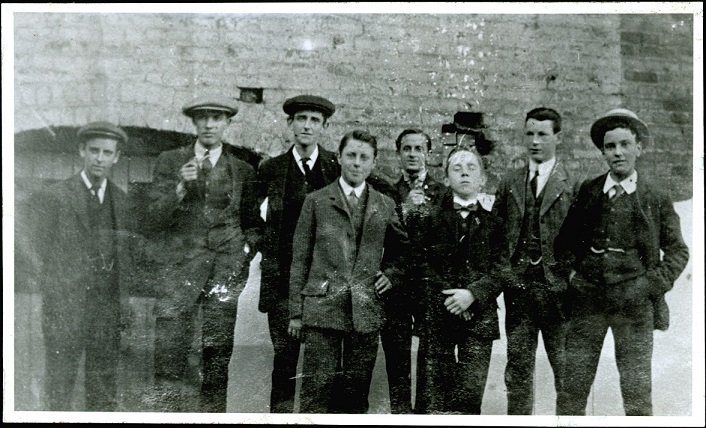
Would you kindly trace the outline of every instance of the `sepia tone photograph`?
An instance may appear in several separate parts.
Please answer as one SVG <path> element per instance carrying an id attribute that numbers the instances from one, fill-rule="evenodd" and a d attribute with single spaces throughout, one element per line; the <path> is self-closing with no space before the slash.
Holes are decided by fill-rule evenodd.
<path id="1" fill-rule="evenodd" d="M 144 4 L 120 5 L 2 4 L 4 298 L 3 422 L 116 422 L 173 423 L 594 426 L 602 425 L 699 426 L 704 420 L 703 4 L 685 3 L 456 3 Z"/>

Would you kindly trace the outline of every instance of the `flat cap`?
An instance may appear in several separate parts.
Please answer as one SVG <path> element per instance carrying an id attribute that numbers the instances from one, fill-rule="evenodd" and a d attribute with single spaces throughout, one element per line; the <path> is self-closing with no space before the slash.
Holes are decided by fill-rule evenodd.
<path id="1" fill-rule="evenodd" d="M 600 149 L 602 148 L 604 136 L 609 127 L 614 127 L 621 124 L 629 127 L 637 132 L 637 141 L 642 143 L 643 147 L 647 145 L 650 139 L 650 134 L 647 126 L 635 113 L 630 110 L 622 108 L 617 108 L 609 111 L 603 115 L 593 123 L 590 133 L 593 143 Z"/>
<path id="2" fill-rule="evenodd" d="M 322 112 L 326 117 L 330 117 L 335 111 L 335 105 L 327 99 L 318 96 L 308 95 L 299 95 L 286 100 L 283 105 L 283 110 L 290 116 L 298 111 L 305 110 L 313 110 Z"/>
<path id="3" fill-rule="evenodd" d="M 213 111 L 221 111 L 225 113 L 230 117 L 236 115 L 239 110 L 238 106 L 235 101 L 229 99 L 224 97 L 199 97 L 186 104 L 182 109 L 182 112 L 187 116 L 192 117 L 198 111 L 208 110 Z"/>
<path id="4" fill-rule="evenodd" d="M 129 140 L 126 132 L 116 125 L 109 122 L 99 121 L 90 123 L 82 127 L 78 130 L 77 134 L 80 139 L 85 139 L 97 137 L 110 138 L 117 140 L 125 144 Z"/>

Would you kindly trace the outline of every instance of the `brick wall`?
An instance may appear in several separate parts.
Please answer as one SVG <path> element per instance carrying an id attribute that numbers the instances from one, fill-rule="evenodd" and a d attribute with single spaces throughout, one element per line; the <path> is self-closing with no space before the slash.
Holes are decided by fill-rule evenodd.
<path id="1" fill-rule="evenodd" d="M 263 103 L 244 103 L 226 137 L 230 141 L 272 156 L 288 148 L 286 120 L 280 106 L 286 98 L 301 93 L 315 93 L 329 98 L 339 107 L 328 130 L 327 148 L 334 150 L 341 135 L 354 128 L 366 128 L 380 138 L 382 169 L 395 176 L 394 139 L 405 127 L 420 127 L 428 131 L 437 145 L 435 163 L 443 157 L 441 125 L 450 122 L 455 112 L 466 110 L 483 112 L 488 136 L 497 142 L 495 154 L 490 157 L 491 182 L 524 157 L 520 134 L 526 111 L 541 105 L 557 109 L 565 118 L 565 134 L 560 153 L 579 176 L 590 177 L 606 169 L 587 132 L 594 118 L 610 108 L 621 106 L 633 109 L 650 124 L 656 140 L 643 158 L 645 174 L 667 179 L 676 199 L 691 198 L 693 47 L 693 15 L 463 15 L 323 14 L 311 15 L 15 13 L 15 132 L 52 126 L 79 126 L 90 120 L 112 120 L 122 125 L 191 133 L 193 126 L 179 109 L 193 95 L 215 91 L 238 99 L 241 88 L 263 88 Z"/>

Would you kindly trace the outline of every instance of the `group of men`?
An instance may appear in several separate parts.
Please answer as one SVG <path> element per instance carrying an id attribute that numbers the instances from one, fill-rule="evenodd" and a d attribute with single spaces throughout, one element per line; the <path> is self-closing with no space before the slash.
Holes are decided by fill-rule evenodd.
<path id="1" fill-rule="evenodd" d="M 457 148 L 446 159 L 444 184 L 433 179 L 426 167 L 433 141 L 422 129 L 405 129 L 395 141 L 403 177 L 389 185 L 371 176 L 377 161 L 377 138 L 365 131 L 355 130 L 342 137 L 337 154 L 320 145 L 336 106 L 325 98 L 300 94 L 282 104 L 293 144 L 285 153 L 264 161 L 256 168 L 239 158 L 222 139 L 239 108 L 230 101 L 216 98 L 198 99 L 182 108 L 197 129 L 195 144 L 163 152 L 156 161 L 145 223 L 164 259 L 158 274 L 155 334 L 155 399 L 172 411 L 225 412 L 238 299 L 247 281 L 250 263 L 258 251 L 262 254 L 259 311 L 266 313 L 274 357 L 271 377 L 270 412 L 293 413 L 301 343 L 304 344 L 300 413 L 367 413 L 367 399 L 379 341 L 384 350 L 392 413 L 480 414 L 493 341 L 500 337 L 496 300 L 503 293 L 506 311 L 507 363 L 505 374 L 509 414 L 532 414 L 535 355 L 540 331 L 553 372 L 558 415 L 584 415 L 606 331 L 612 329 L 626 415 L 651 415 L 652 331 L 669 326 L 665 296 L 689 260 L 681 234 L 679 219 L 669 198 L 636 174 L 635 163 L 650 138 L 647 126 L 629 109 L 613 109 L 593 123 L 590 136 L 610 168 L 604 175 L 580 184 L 555 154 L 561 140 L 561 116 L 549 107 L 529 111 L 523 124 L 528 165 L 507 174 L 499 184 L 492 210 L 477 203 L 485 181 L 482 157 L 470 147 Z M 43 327 L 46 343 L 48 409 L 68 411 L 80 358 L 85 351 L 86 409 L 101 411 L 117 411 L 116 374 L 130 263 L 130 219 L 124 193 L 107 178 L 128 135 L 116 125 L 97 121 L 78 130 L 79 152 L 85 163 L 80 174 L 52 186 L 42 197 L 40 232 L 44 288 Z M 200 328 L 201 363 L 196 400 L 184 399 L 195 325 Z M 412 398 L 412 337 L 420 336 L 416 402 Z M 266 201 L 264 222 L 259 208 Z"/>

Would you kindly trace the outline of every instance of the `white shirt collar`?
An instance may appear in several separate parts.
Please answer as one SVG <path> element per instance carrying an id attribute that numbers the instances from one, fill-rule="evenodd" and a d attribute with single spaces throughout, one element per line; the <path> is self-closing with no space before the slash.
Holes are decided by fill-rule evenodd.
<path id="1" fill-rule="evenodd" d="M 297 165 L 303 174 L 305 172 L 301 161 L 302 157 L 295 146 L 292 150 L 293 155 Z M 314 149 L 307 163 L 311 169 L 315 163 L 318 157 L 319 153 L 318 144 Z"/>
<path id="2" fill-rule="evenodd" d="M 626 193 L 631 194 L 636 191 L 637 181 L 637 171 L 635 170 L 629 177 L 623 180 L 619 183 L 615 181 L 610 173 L 607 176 L 603 189 L 603 193 L 607 193 L 615 184 L 619 184 L 623 188 Z"/>
<path id="3" fill-rule="evenodd" d="M 206 148 L 201 142 L 197 140 L 194 149 L 195 155 L 197 160 L 199 164 L 204 160 L 206 151 L 209 150 L 209 157 L 211 164 L 215 166 L 222 153 L 223 143 L 219 144 L 218 147 L 212 148 Z"/>
<path id="4" fill-rule="evenodd" d="M 107 179 L 103 179 L 98 190 L 98 196 L 101 203 L 103 202 L 106 188 L 107 186 Z M 92 191 L 93 185 L 86 175 L 85 170 L 82 170 L 80 174 L 81 177 L 84 183 L 87 187 L 88 189 Z"/>
<path id="5" fill-rule="evenodd" d="M 360 198 L 365 187 L 366 182 L 365 181 L 360 185 L 359 186 L 354 188 L 347 183 L 343 178 L 344 177 L 340 177 L 339 180 L 339 184 L 341 187 L 346 198 L 349 194 L 350 196 L 351 191 L 354 191 L 356 196 Z"/>
<path id="6" fill-rule="evenodd" d="M 477 197 L 475 198 L 470 199 L 466 200 L 467 199 L 463 199 L 455 194 L 454 194 L 453 198 L 453 202 L 459 204 L 463 206 L 467 206 L 474 203 L 477 203 L 478 201 Z"/>
<path id="7" fill-rule="evenodd" d="M 540 163 L 538 163 L 534 160 L 530 158 L 529 162 L 529 166 L 530 176 L 532 176 L 535 171 L 539 171 L 540 177 L 548 177 L 548 176 L 554 167 L 556 163 L 556 157 L 555 157 L 547 161 Z"/>

